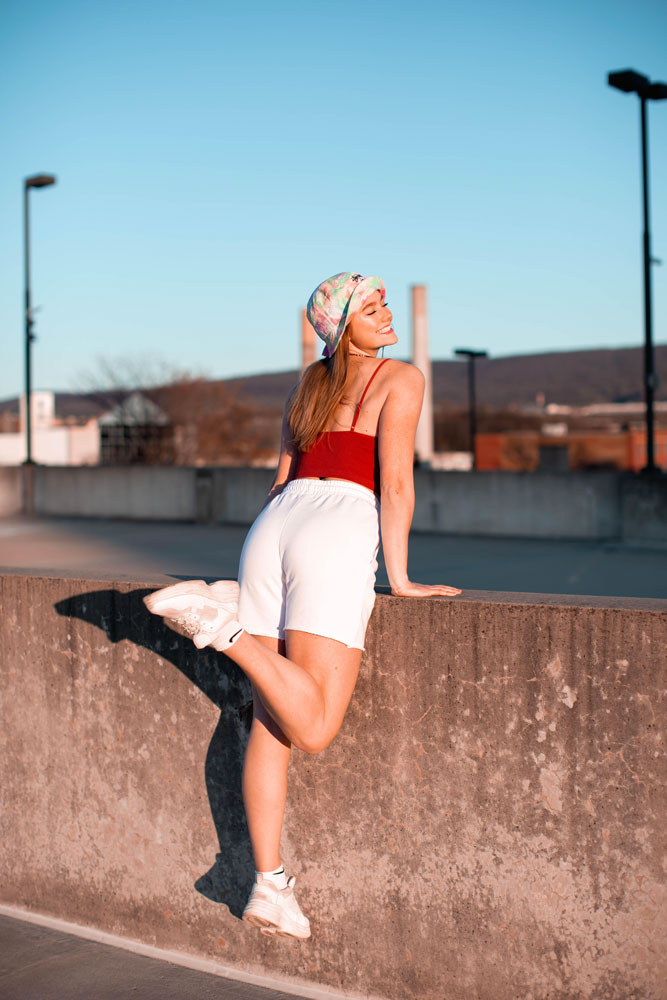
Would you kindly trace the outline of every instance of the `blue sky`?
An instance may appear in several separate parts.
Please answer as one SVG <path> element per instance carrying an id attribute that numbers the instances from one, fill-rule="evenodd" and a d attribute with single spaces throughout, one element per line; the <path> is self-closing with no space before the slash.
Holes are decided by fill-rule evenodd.
<path id="1" fill-rule="evenodd" d="M 23 384 L 22 309 L 22 178 L 41 171 L 57 174 L 57 186 L 32 193 L 32 291 L 37 317 L 33 386 L 63 390 L 74 387 L 100 357 L 225 377 L 299 366 L 299 311 L 317 282 L 342 269 L 382 275 L 400 341 L 388 354 L 409 357 L 409 286 L 428 284 L 432 357 L 449 358 L 457 345 L 485 349 L 492 355 L 639 344 L 643 341 L 638 99 L 607 87 L 606 72 L 631 66 L 655 79 L 667 80 L 667 3 L 656 2 L 505 2 L 319 3 L 104 2 L 5 0 L 0 17 L 0 126 L 4 144 L 0 168 L 0 399 L 20 392 Z M 667 101 L 650 105 L 653 249 L 666 265 L 654 268 L 655 342 L 667 342 Z"/>

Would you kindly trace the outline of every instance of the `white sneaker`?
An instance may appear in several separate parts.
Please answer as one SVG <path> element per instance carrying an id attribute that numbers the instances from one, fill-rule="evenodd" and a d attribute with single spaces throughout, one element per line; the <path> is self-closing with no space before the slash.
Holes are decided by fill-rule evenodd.
<path id="1" fill-rule="evenodd" d="M 215 649 L 223 650 L 229 647 L 243 629 L 237 620 L 239 589 L 238 582 L 233 580 L 219 581 L 209 586 L 202 580 L 178 582 L 144 597 L 144 602 L 149 611 L 161 617 L 170 628 L 192 639 L 197 649 L 213 644 Z"/>
<path id="2" fill-rule="evenodd" d="M 269 880 L 264 880 L 262 874 L 258 873 L 249 899 L 242 916 L 243 920 L 259 928 L 266 934 L 280 934 L 305 939 L 311 934 L 309 921 L 302 912 L 295 897 L 293 889 L 296 877 L 290 876 L 285 889 L 279 889 Z"/>

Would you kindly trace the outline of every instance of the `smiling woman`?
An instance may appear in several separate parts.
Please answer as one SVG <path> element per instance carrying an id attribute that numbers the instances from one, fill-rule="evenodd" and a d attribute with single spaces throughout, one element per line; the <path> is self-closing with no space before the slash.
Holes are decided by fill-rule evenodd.
<path id="1" fill-rule="evenodd" d="M 322 355 L 330 361 L 311 365 L 294 391 L 294 398 L 289 404 L 289 422 L 295 447 L 302 452 L 309 450 L 319 437 L 340 414 L 359 387 L 358 383 L 368 377 L 368 368 L 364 359 L 375 361 L 379 348 L 398 341 L 392 327 L 392 315 L 385 300 L 385 290 L 381 279 L 344 272 L 321 284 L 308 301 L 309 320 L 326 343 Z M 355 359 L 353 367 L 348 366 L 350 357 Z M 343 412 L 344 426 L 349 423 Z"/>
<path id="2" fill-rule="evenodd" d="M 413 461 L 415 434 L 423 399 L 424 377 L 415 366 L 392 359 L 377 360 L 380 348 L 397 342 L 381 279 L 344 271 L 321 283 L 310 297 L 307 316 L 325 345 L 322 359 L 309 367 L 287 397 L 283 422 L 279 465 L 265 506 L 248 532 L 241 555 L 238 581 L 178 583 L 146 597 L 146 606 L 175 629 L 191 636 L 197 648 L 208 646 L 225 652 L 249 676 L 253 691 L 253 721 L 244 765 L 243 795 L 256 866 L 256 880 L 242 918 L 265 932 L 309 938 L 310 926 L 293 895 L 294 876 L 286 877 L 280 854 L 280 838 L 286 801 L 288 764 L 292 744 L 309 754 L 323 751 L 338 733 L 354 689 L 364 649 L 366 629 L 375 601 L 374 587 L 381 528 L 384 557 L 392 594 L 405 597 L 456 596 L 462 591 L 452 586 L 413 584 L 407 574 L 408 536 L 414 508 Z"/>

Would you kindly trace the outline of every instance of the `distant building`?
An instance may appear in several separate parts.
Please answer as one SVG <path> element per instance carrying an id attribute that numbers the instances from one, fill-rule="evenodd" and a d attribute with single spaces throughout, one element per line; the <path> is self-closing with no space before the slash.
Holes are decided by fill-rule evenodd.
<path id="1" fill-rule="evenodd" d="M 37 431 L 51 428 L 56 425 L 55 402 L 55 393 L 48 391 L 38 390 L 31 393 L 31 431 Z M 25 394 L 19 400 L 19 428 L 22 432 L 25 428 L 26 416 Z"/>
<path id="2" fill-rule="evenodd" d="M 155 402 L 139 391 L 135 391 L 113 409 L 101 416 L 97 421 L 99 428 L 99 460 L 101 464 L 128 464 L 138 462 L 152 463 L 158 461 L 164 456 L 166 439 L 169 435 L 170 419 Z"/>
<path id="3" fill-rule="evenodd" d="M 96 464 L 99 460 L 99 430 L 95 419 L 89 417 L 60 419 L 56 411 L 56 394 L 49 391 L 35 391 L 31 396 L 31 449 L 33 461 L 47 465 L 75 465 Z M 3 411 L 2 427 L 13 424 L 14 429 L 0 432 L 0 465 L 19 465 L 26 460 L 26 443 L 25 424 L 26 414 L 25 399 L 23 396 L 14 410 L 8 408 Z M 18 429 L 16 429 L 16 409 L 18 409 Z"/>
<path id="4" fill-rule="evenodd" d="M 31 393 L 31 448 L 33 460 L 42 465 L 91 465 L 158 460 L 170 420 L 165 413 L 149 398 L 140 392 L 116 391 L 91 395 L 63 394 L 40 390 Z M 0 412 L 0 465 L 20 465 L 26 459 L 25 410 L 25 397 L 17 401 L 12 401 Z"/>
<path id="5" fill-rule="evenodd" d="M 470 471 L 472 468 L 472 453 L 465 451 L 452 451 L 448 452 L 433 452 L 429 465 L 432 469 L 448 471 Z"/>
<path id="6" fill-rule="evenodd" d="M 639 472 L 647 462 L 646 433 L 643 425 L 610 432 L 579 430 L 556 434 L 530 430 L 499 433 L 477 433 L 476 438 L 476 464 L 478 469 L 501 469 L 519 471 L 538 469 L 556 471 L 603 468 L 625 469 Z M 667 470 L 667 427 L 660 427 L 655 431 L 655 462 L 662 469 Z"/>

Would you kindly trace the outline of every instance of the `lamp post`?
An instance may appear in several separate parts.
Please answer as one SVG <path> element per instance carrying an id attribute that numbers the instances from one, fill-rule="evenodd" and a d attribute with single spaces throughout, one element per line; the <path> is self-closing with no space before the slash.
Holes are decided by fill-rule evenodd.
<path id="1" fill-rule="evenodd" d="M 29 466 L 33 464 L 32 456 L 31 425 L 31 344 L 35 337 L 32 331 L 33 321 L 31 313 L 30 288 L 29 226 L 29 189 L 34 188 L 41 188 L 55 184 L 56 179 L 53 175 L 39 174 L 24 179 L 24 237 L 25 259 L 25 417 L 26 439 L 26 457 L 25 464 Z"/>
<path id="2" fill-rule="evenodd" d="M 667 84 L 659 82 L 652 82 L 646 77 L 633 70 L 626 70 L 608 73 L 608 85 L 627 93 L 636 93 L 640 100 L 642 159 L 643 200 L 643 258 L 645 337 L 644 358 L 644 382 L 646 409 L 647 464 L 641 471 L 645 473 L 657 473 L 661 471 L 654 461 L 654 393 L 656 381 L 652 335 L 651 276 L 651 263 L 658 263 L 651 255 L 649 212 L 648 131 L 646 104 L 648 100 L 661 100 L 667 98 Z"/>
<path id="3" fill-rule="evenodd" d="M 470 349 L 455 349 L 454 354 L 460 356 L 464 356 L 468 358 L 469 411 L 469 445 L 472 456 L 472 469 L 476 470 L 475 442 L 476 430 L 475 376 L 474 371 L 474 362 L 475 358 L 487 357 L 489 352 L 483 351 L 477 351 Z"/>

